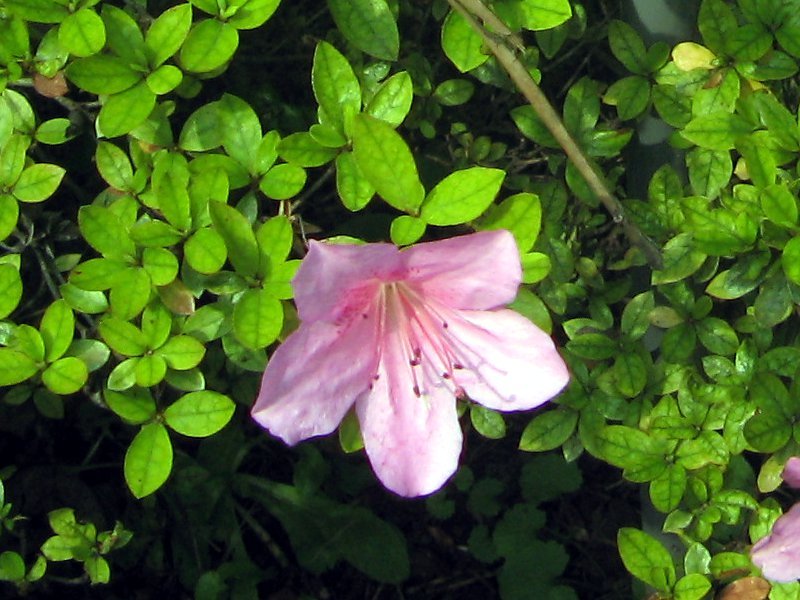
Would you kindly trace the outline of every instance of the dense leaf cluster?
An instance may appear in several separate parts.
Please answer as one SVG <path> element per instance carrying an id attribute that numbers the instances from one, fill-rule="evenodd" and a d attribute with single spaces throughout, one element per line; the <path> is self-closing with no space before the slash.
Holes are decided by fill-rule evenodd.
<path id="1" fill-rule="evenodd" d="M 740 578 L 759 575 L 747 556 L 748 546 L 767 534 L 787 502 L 776 493 L 785 459 L 800 453 L 797 305 L 800 301 L 800 244 L 797 196 L 800 144 L 795 77 L 800 55 L 800 3 L 795 0 L 702 0 L 694 40 L 647 43 L 620 15 L 616 1 L 500 0 L 485 4 L 513 35 L 495 31 L 473 1 L 307 0 L 6 0 L 0 7 L 0 593 L 63 594 L 67 586 L 106 584 L 106 598 L 171 592 L 200 598 L 261 598 L 277 592 L 339 597 L 373 596 L 394 585 L 409 597 L 595 598 L 631 595 L 624 569 L 664 598 L 700 600 Z M 309 236 L 355 242 L 389 240 L 401 246 L 471 230 L 510 229 L 519 245 L 525 284 L 513 306 L 557 339 L 574 377 L 565 393 L 536 415 L 503 415 L 464 401 L 462 423 L 471 433 L 463 467 L 451 485 L 422 503 L 399 502 L 377 487 L 363 459 L 357 421 L 345 419 L 338 438 L 287 449 L 258 430 L 248 417 L 269 352 L 298 326 L 290 284 Z M 663 268 L 654 269 L 603 208 L 579 169 L 567 159 L 547 117 L 524 100 L 484 37 L 513 42 L 515 59 L 550 97 L 565 128 L 620 196 L 630 223 L 663 250 Z M 652 119 L 668 125 L 675 159 L 643 175 L 628 148 Z M 621 516 L 609 509 L 606 463 L 634 508 Z M 595 568 L 609 544 L 617 544 L 621 563 L 607 582 Z M 770 599 L 800 598 L 800 583 L 773 585 Z M 647 176 L 646 191 L 632 191 L 633 177 Z"/>

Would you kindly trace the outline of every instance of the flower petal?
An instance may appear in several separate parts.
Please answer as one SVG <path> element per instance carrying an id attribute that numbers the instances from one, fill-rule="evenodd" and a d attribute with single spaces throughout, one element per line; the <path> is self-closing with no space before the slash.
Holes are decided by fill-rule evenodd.
<path id="1" fill-rule="evenodd" d="M 528 320 L 512 310 L 491 311 L 459 311 L 448 323 L 449 336 L 453 340 L 456 353 L 464 368 L 455 372 L 456 383 L 462 387 L 472 400 L 492 409 L 503 411 L 526 410 L 539 406 L 560 392 L 568 383 L 569 375 L 566 365 L 556 350 L 551 338 Z"/>
<path id="2" fill-rule="evenodd" d="M 800 503 L 796 503 L 790 510 L 776 521 L 770 534 L 756 543 L 751 550 L 751 559 L 755 565 L 759 567 L 766 578 L 777 582 L 788 582 L 800 579 Z"/>
<path id="3" fill-rule="evenodd" d="M 411 497 L 429 494 L 439 489 L 456 470 L 462 445 L 462 434 L 458 420 L 455 397 L 452 390 L 428 378 L 417 383 L 421 393 L 418 397 L 414 390 L 415 380 L 410 367 L 394 335 L 385 345 L 378 376 L 370 393 L 364 395 L 355 403 L 366 451 L 374 471 L 384 486 L 402 496 Z"/>
<path id="4" fill-rule="evenodd" d="M 291 445 L 310 437 L 328 434 L 335 429 L 358 396 L 367 390 L 377 369 L 378 356 L 375 350 L 377 331 L 376 315 L 371 313 L 367 319 L 358 319 L 349 327 L 343 328 L 324 322 L 304 324 L 281 344 L 273 354 L 264 373 L 258 398 L 252 410 L 252 417 L 262 426 Z"/>
<path id="5" fill-rule="evenodd" d="M 800 488 L 800 457 L 790 457 L 785 464 L 782 474 L 782 480 L 790 486 L 794 488 Z"/>
<path id="6" fill-rule="evenodd" d="M 379 282 L 393 276 L 402 266 L 398 249 L 390 244 L 343 245 L 323 243 L 312 240 L 309 244 L 309 250 L 292 282 L 296 304 L 300 319 L 305 322 L 321 320 L 334 321 L 346 319 L 351 313 L 360 309 L 371 301 Z"/>
<path id="7" fill-rule="evenodd" d="M 516 296 L 522 275 L 520 257 L 513 235 L 504 229 L 476 233 L 434 242 L 422 243 L 401 252 L 409 271 L 408 282 L 415 287 L 423 297 L 434 299 L 449 307 L 461 309 L 491 309 L 512 302 Z"/>

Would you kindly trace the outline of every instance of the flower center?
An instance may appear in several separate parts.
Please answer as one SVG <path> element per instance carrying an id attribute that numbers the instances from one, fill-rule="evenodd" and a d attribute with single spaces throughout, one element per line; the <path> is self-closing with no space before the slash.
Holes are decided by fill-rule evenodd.
<path id="1" fill-rule="evenodd" d="M 382 285 L 380 297 L 384 339 L 388 339 L 385 335 L 391 331 L 399 343 L 402 359 L 410 366 L 412 390 L 415 396 L 421 397 L 431 392 L 427 387 L 435 384 L 446 385 L 458 398 L 465 393 L 456 381 L 456 372 L 464 368 L 455 351 L 457 344 L 448 331 L 449 326 L 447 316 L 432 302 L 424 298 L 415 290 L 403 282 L 393 282 Z"/>

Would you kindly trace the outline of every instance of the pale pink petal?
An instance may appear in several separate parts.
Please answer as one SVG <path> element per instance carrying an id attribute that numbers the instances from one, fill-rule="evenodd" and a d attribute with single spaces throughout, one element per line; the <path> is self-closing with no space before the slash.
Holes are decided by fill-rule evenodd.
<path id="1" fill-rule="evenodd" d="M 568 383 L 569 375 L 566 365 L 556 349 L 550 337 L 524 317 L 510 310 L 491 311 L 461 311 L 448 321 L 447 330 L 463 369 L 454 371 L 455 382 L 465 390 L 470 399 L 492 409 L 503 411 L 526 410 L 539 406 L 560 392 Z"/>
<path id="2" fill-rule="evenodd" d="M 258 398 L 252 410 L 253 419 L 289 445 L 310 437 L 328 434 L 335 429 L 358 396 L 368 389 L 378 365 L 376 314 L 370 313 L 366 319 L 355 320 L 351 326 L 345 328 L 324 322 L 305 323 L 282 343 L 273 354 L 264 373 Z"/>
<path id="3" fill-rule="evenodd" d="M 783 481 L 793 488 L 800 488 L 800 457 L 790 457 L 785 464 L 782 474 Z"/>
<path id="4" fill-rule="evenodd" d="M 779 582 L 788 582 L 800 579 L 800 503 L 798 503 L 776 521 L 770 534 L 756 543 L 751 550 L 751 561 L 760 568 L 765 578 Z"/>
<path id="5" fill-rule="evenodd" d="M 440 379 L 412 375 L 412 370 L 395 334 L 390 334 L 383 348 L 384 353 L 372 391 L 358 399 L 356 407 L 366 451 L 374 471 L 384 486 L 402 496 L 411 497 L 430 494 L 439 489 L 456 470 L 462 445 L 462 434 L 457 417 L 455 395 Z"/>
<path id="6" fill-rule="evenodd" d="M 408 281 L 424 298 L 437 300 L 448 307 L 462 309 L 491 309 L 512 302 L 516 296 L 522 274 L 518 249 L 513 235 L 503 229 L 476 233 L 434 242 L 422 243 L 401 252 L 408 270 Z"/>
<path id="7" fill-rule="evenodd" d="M 371 301 L 379 283 L 389 277 L 395 277 L 401 267 L 399 250 L 391 244 L 344 245 L 323 243 L 311 240 L 309 244 L 309 251 L 292 281 L 295 301 L 300 319 L 305 322 L 318 320 L 337 321 L 345 320 Z"/>

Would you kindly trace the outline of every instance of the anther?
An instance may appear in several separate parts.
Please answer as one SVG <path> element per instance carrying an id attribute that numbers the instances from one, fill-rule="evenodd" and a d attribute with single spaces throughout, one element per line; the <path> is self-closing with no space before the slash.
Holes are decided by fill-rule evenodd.
<path id="1" fill-rule="evenodd" d="M 414 385 L 412 389 L 413 389 L 413 392 L 417 398 L 421 397 L 421 395 L 420 390 L 418 385 Z"/>

